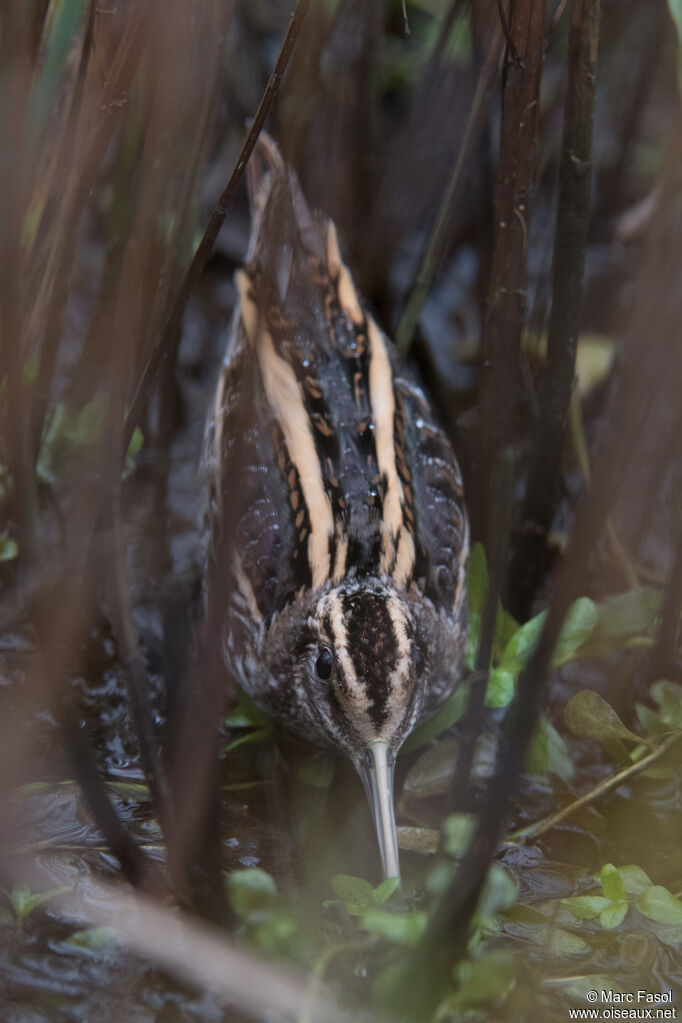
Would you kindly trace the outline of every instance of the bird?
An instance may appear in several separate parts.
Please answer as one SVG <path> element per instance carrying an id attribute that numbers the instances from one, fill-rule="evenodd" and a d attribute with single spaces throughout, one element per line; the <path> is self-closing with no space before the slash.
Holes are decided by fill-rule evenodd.
<path id="1" fill-rule="evenodd" d="M 213 577 L 219 580 L 205 598 L 224 601 L 222 648 L 227 671 L 263 711 L 291 732 L 347 755 L 363 781 L 373 817 L 384 877 L 400 877 L 393 794 L 395 755 L 420 720 L 432 714 L 458 686 L 467 637 L 466 582 L 469 530 L 460 470 L 451 446 L 423 392 L 357 292 L 352 276 L 342 259 L 334 222 L 308 206 L 295 173 L 271 138 L 262 133 L 246 170 L 252 225 L 244 266 L 235 274 L 237 301 L 207 432 Z"/>

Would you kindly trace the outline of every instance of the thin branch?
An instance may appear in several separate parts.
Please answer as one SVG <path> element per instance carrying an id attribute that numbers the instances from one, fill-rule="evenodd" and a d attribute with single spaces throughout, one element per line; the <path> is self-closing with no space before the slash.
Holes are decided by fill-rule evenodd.
<path id="1" fill-rule="evenodd" d="M 218 203 L 214 208 L 203 236 L 194 256 L 165 325 L 159 336 L 139 382 L 124 424 L 123 452 L 127 451 L 135 427 L 140 421 L 152 384 L 160 365 L 174 349 L 179 335 L 185 310 L 196 285 L 212 253 L 214 245 L 254 147 L 278 91 L 302 27 L 304 19 L 310 6 L 311 0 L 298 0 L 275 65 L 242 148 L 236 164 Z"/>
<path id="2" fill-rule="evenodd" d="M 120 508 L 120 488 L 114 490 L 111 526 L 113 532 L 110 561 L 110 577 L 112 581 L 113 609 L 111 619 L 118 649 L 126 668 L 126 680 L 132 720 L 140 752 L 141 762 L 167 842 L 171 809 L 169 788 L 162 760 L 156 739 L 151 702 L 152 689 L 138 642 L 137 632 L 133 619 L 129 582 L 126 569 L 126 556 Z"/>
<path id="3" fill-rule="evenodd" d="M 627 781 L 644 771 L 673 748 L 682 737 L 682 733 L 677 732 L 666 739 L 657 747 L 640 760 L 606 778 L 588 792 L 559 811 L 523 828 L 509 834 L 504 841 L 509 844 L 520 844 L 531 838 L 535 838 L 551 830 L 568 817 L 616 790 Z"/>
<path id="4" fill-rule="evenodd" d="M 513 493 L 515 454 L 513 449 L 505 448 L 500 454 L 490 485 L 488 506 L 490 520 L 486 533 L 488 557 L 488 588 L 482 615 L 481 630 L 470 694 L 461 729 L 461 737 L 453 786 L 471 788 L 470 774 L 479 737 L 483 729 L 485 708 L 485 698 L 490 669 L 499 605 L 506 579 Z"/>

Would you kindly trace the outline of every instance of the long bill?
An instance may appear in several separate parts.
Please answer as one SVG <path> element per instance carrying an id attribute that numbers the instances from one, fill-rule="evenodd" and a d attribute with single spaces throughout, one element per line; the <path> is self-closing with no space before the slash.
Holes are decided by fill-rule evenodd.
<path id="1" fill-rule="evenodd" d="M 393 783 L 395 759 L 387 740 L 377 739 L 369 742 L 360 765 L 360 772 L 374 820 L 382 863 L 384 878 L 400 877 L 400 871 L 393 798 Z"/>

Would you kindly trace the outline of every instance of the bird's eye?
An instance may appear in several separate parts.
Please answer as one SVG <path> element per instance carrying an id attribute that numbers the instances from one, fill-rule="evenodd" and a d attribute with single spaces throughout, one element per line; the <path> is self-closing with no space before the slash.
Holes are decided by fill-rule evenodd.
<path id="1" fill-rule="evenodd" d="M 320 652 L 315 663 L 315 671 L 318 678 L 322 680 L 327 680 L 330 678 L 332 671 L 332 656 L 331 651 L 327 648 L 323 648 Z"/>
<path id="2" fill-rule="evenodd" d="M 415 668 L 417 676 L 421 677 L 425 669 L 426 665 L 425 657 L 422 649 L 419 645 L 415 645 L 414 660 Z"/>

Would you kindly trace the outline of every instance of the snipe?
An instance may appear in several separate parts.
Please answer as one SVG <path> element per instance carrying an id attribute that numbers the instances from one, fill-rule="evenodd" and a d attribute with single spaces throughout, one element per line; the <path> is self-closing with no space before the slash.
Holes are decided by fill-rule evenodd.
<path id="1" fill-rule="evenodd" d="M 264 711 L 299 735 L 348 754 L 362 778 L 373 811 L 385 877 L 400 874 L 393 805 L 393 767 L 399 748 L 421 718 L 433 712 L 457 685 L 466 636 L 465 585 L 468 530 L 458 463 L 423 394 L 397 359 L 393 346 L 361 303 L 340 253 L 334 224 L 309 210 L 292 169 L 286 167 L 274 142 L 263 136 L 248 168 L 253 227 L 245 268 L 236 275 L 239 300 L 217 393 L 210 433 L 214 532 L 226 529 L 231 551 L 228 563 L 213 567 L 228 574 L 224 651 L 227 668 Z"/>

